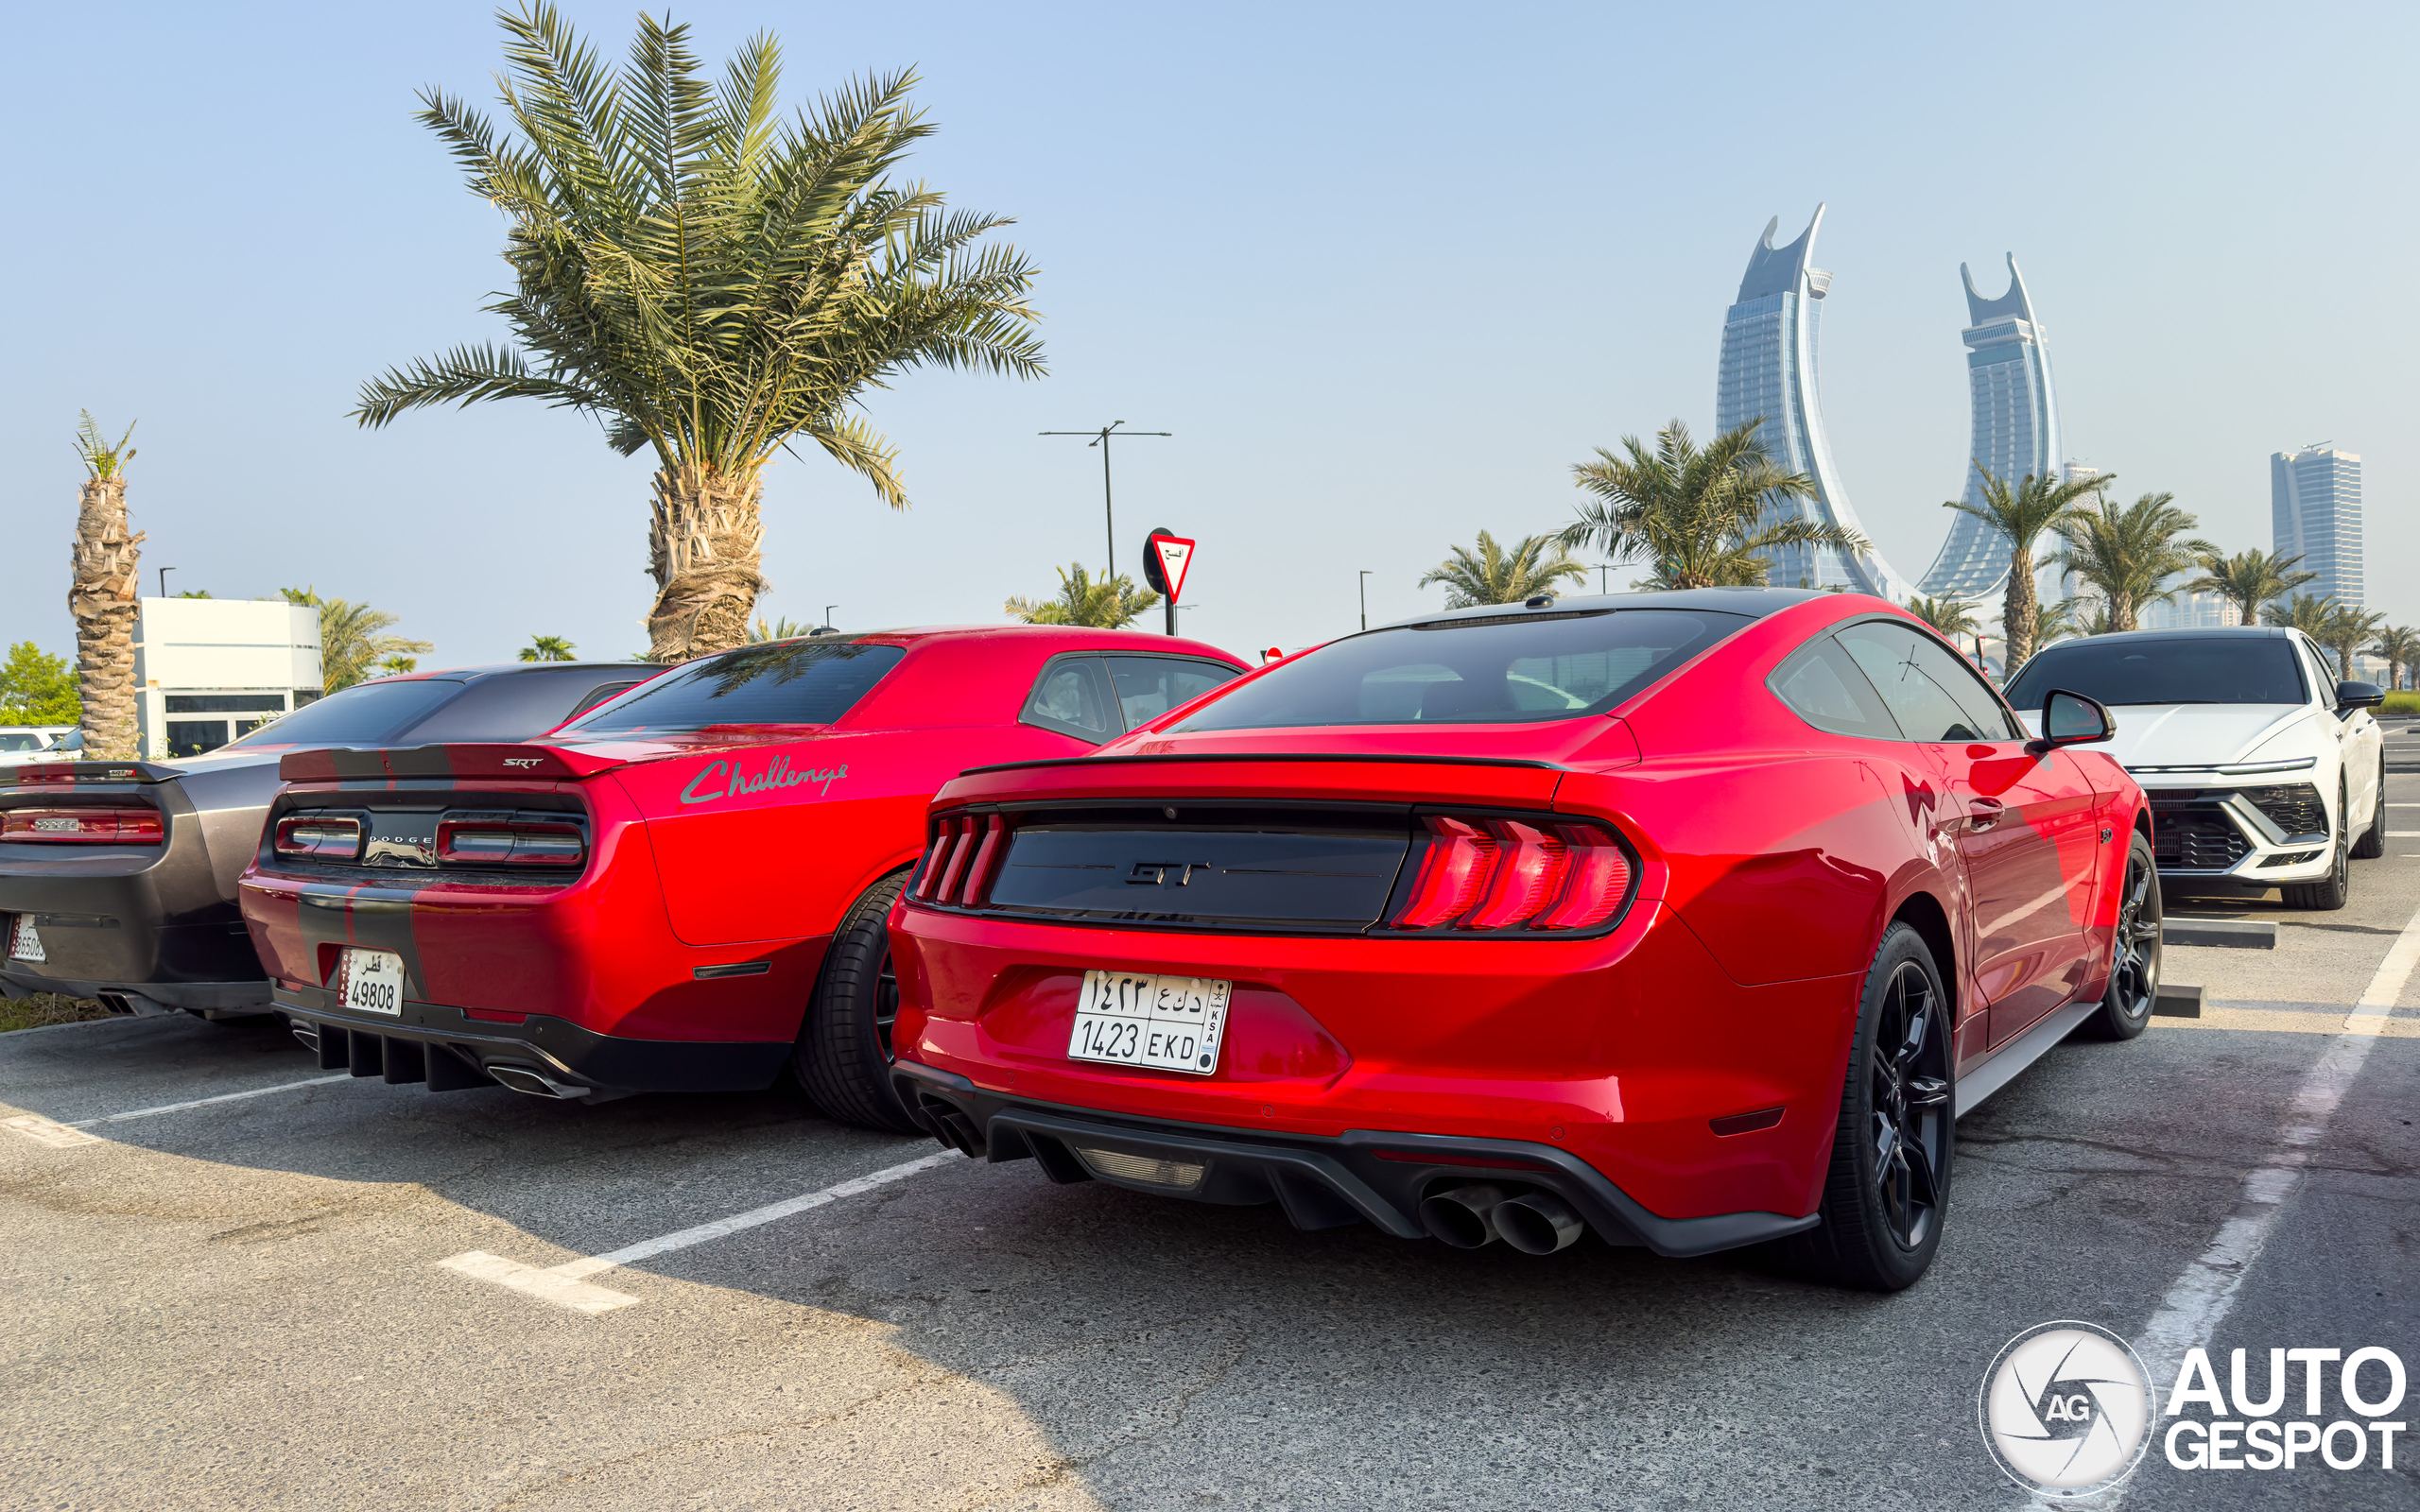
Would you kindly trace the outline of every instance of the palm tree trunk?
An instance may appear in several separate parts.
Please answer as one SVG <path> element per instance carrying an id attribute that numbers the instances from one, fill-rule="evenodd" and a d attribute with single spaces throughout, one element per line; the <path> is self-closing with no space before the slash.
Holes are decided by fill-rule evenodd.
<path id="1" fill-rule="evenodd" d="M 73 580 L 68 604 L 76 627 L 84 753 L 89 760 L 139 759 L 132 629 L 139 610 L 139 547 L 146 536 L 130 532 L 124 476 L 89 476 L 81 486 L 77 537 L 72 551 Z"/>
<path id="2" fill-rule="evenodd" d="M 695 471 L 664 469 L 655 473 L 650 532 L 650 571 L 659 590 L 648 618 L 651 661 L 666 664 L 747 644 L 749 624 L 757 597 L 767 588 L 762 574 L 762 476 L 753 473 L 738 479 Z"/>
<path id="3" fill-rule="evenodd" d="M 2005 643 L 2003 678 L 2013 678 L 2032 651 L 2037 621 L 2033 578 L 2031 567 L 2031 543 L 2019 543 L 2013 552 L 2005 597 L 2003 627 Z"/>

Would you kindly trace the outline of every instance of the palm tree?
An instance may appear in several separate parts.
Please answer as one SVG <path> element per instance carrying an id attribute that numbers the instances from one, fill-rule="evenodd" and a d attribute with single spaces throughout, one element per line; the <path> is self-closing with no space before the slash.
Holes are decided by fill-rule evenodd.
<path id="1" fill-rule="evenodd" d="M 851 84 L 787 122 L 775 118 L 780 47 L 766 32 L 741 46 L 717 91 L 704 79 L 686 30 L 641 14 L 629 65 L 617 79 L 544 0 L 498 17 L 509 35 L 502 102 L 514 132 L 502 133 L 456 95 L 425 89 L 418 118 L 449 145 L 473 191 L 506 214 L 515 292 L 486 308 L 508 320 L 518 346 L 460 346 L 365 383 L 353 418 L 376 428 L 419 406 L 521 397 L 573 408 L 601 421 L 609 443 L 626 456 L 651 448 L 655 458 L 648 566 L 658 591 L 648 616 L 651 659 L 666 662 L 743 644 L 762 578 L 762 472 L 801 437 L 867 480 L 892 508 L 908 507 L 893 447 L 853 410 L 862 392 L 919 366 L 1037 376 L 1045 371 L 1028 297 L 1036 270 L 1013 247 L 981 244 L 1004 218 L 946 209 L 942 194 L 888 176 L 933 128 L 908 101 L 917 76 L 903 71 Z"/>
<path id="2" fill-rule="evenodd" d="M 1573 466 L 1579 487 L 1598 496 L 1581 505 L 1578 519 L 1556 538 L 1565 550 L 1592 542 L 1614 562 L 1647 560 L 1653 571 L 1644 586 L 1661 590 L 1764 584 L 1772 568 L 1768 553 L 1791 545 L 1829 544 L 1856 554 L 1868 549 L 1862 536 L 1785 510 L 1789 502 L 1817 496 L 1814 480 L 1806 474 L 1782 472 L 1757 438 L 1759 419 L 1721 433 L 1701 450 L 1684 422 L 1676 419 L 1658 432 L 1651 455 L 1637 436 L 1622 438 L 1623 456 L 1599 447 L 1597 460 Z"/>
<path id="3" fill-rule="evenodd" d="M 577 660 L 575 645 L 562 637 L 552 635 L 539 635 L 533 637 L 532 643 L 518 653 L 519 661 L 526 662 L 572 662 Z"/>
<path id="4" fill-rule="evenodd" d="M 391 655 L 383 659 L 377 663 L 376 670 L 383 675 L 393 676 L 407 674 L 415 671 L 417 667 L 417 658 L 399 655 Z"/>
<path id="5" fill-rule="evenodd" d="M 133 424 L 112 447 L 88 411 L 83 411 L 75 445 L 88 473 L 81 486 L 69 606 L 76 628 L 81 713 L 79 723 L 85 755 L 91 759 L 126 760 L 139 757 L 132 631 L 139 610 L 141 533 L 130 533 L 124 467 L 137 453 L 130 444 Z"/>
<path id="6" fill-rule="evenodd" d="M 2352 659 L 2357 650 L 2385 627 L 2386 616 L 2382 611 L 2364 611 L 2356 606 L 2338 604 L 2331 610 L 2324 623 L 2324 629 L 2313 637 L 2337 653 L 2340 679 L 2350 679 L 2352 676 Z"/>
<path id="7" fill-rule="evenodd" d="M 1587 567 L 1570 557 L 1551 535 L 1523 537 L 1508 552 L 1484 529 L 1477 533 L 1477 552 L 1459 546 L 1450 547 L 1451 557 L 1419 579 L 1420 588 L 1441 581 L 1447 586 L 1446 608 L 1457 609 L 1482 605 L 1518 604 L 1541 593 L 1553 594 L 1555 584 L 1567 580 L 1584 582 Z"/>
<path id="8" fill-rule="evenodd" d="M 2162 585 L 2218 550 L 2213 544 L 2196 538 L 2180 539 L 2198 523 L 2193 515 L 2173 506 L 2171 492 L 2142 494 L 2135 504 L 2121 507 L 2102 495 L 2096 508 L 2075 511 L 2053 527 L 2066 544 L 2050 560 L 2061 568 L 2063 579 L 2081 578 L 2104 599 L 2112 631 L 2137 629 L 2140 610 L 2148 605 L 2170 601 L 2177 590 Z"/>
<path id="9" fill-rule="evenodd" d="M 1097 628 L 1122 628 L 1132 624 L 1142 612 L 1159 604 L 1160 594 L 1149 589 L 1138 590 L 1131 578 L 1120 575 L 1095 583 L 1080 563 L 1058 571 L 1063 584 L 1058 598 L 1039 601 L 1011 596 L 1004 605 L 1004 612 L 1028 624 L 1071 626 Z"/>
<path id="10" fill-rule="evenodd" d="M 1910 599 L 1907 607 L 1910 612 L 1946 637 L 1955 639 L 1959 634 L 1979 631 L 1979 626 L 1971 613 L 1971 606 L 1964 601 L 1945 595 L 1941 597 L 1918 596 Z"/>
<path id="11" fill-rule="evenodd" d="M 361 682 L 393 659 L 430 653 L 433 644 L 387 633 L 400 616 L 337 598 L 320 599 L 314 587 L 279 590 L 290 604 L 313 606 L 319 610 L 323 692 L 331 694 Z"/>
<path id="12" fill-rule="evenodd" d="M 2076 513 L 2075 501 L 2110 482 L 2114 473 L 2066 482 L 2029 474 L 2014 488 L 1978 462 L 1972 463 L 1981 479 L 1981 502 L 1946 501 L 1944 506 L 1975 516 L 1992 525 L 2010 542 L 2011 556 L 2004 594 L 2003 626 L 2006 663 L 2010 668 L 2021 667 L 2036 646 L 2038 604 L 2035 590 L 2035 542 L 2045 530 L 2051 529 Z"/>
<path id="13" fill-rule="evenodd" d="M 2420 658 L 2420 631 L 2409 627 L 2390 627 L 2379 631 L 2376 640 L 2367 649 L 2367 653 L 2388 662 L 2390 689 L 2403 686 L 2404 675 Z"/>
<path id="14" fill-rule="evenodd" d="M 2277 600 L 2319 576 L 2316 572 L 2296 569 L 2302 556 L 2255 550 L 2227 557 L 2213 550 L 2195 557 L 2202 575 L 2183 584 L 2181 591 L 2188 593 L 2210 593 L 2220 594 L 2238 608 L 2240 625 L 2251 626 L 2259 623 L 2261 606 Z"/>
<path id="15" fill-rule="evenodd" d="M 785 617 L 769 623 L 759 617 L 749 630 L 749 642 L 759 643 L 806 637 L 814 633 L 815 627 L 798 624 Z"/>
<path id="16" fill-rule="evenodd" d="M 2271 604 L 2264 609 L 2263 617 L 2268 625 L 2299 629 L 2315 640 L 2323 640 L 2337 603 L 2332 597 L 2295 593 L 2284 605 Z"/>

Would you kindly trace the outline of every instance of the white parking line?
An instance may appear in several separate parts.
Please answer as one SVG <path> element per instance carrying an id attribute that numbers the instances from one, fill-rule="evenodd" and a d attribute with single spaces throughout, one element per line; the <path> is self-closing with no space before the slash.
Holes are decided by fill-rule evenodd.
<path id="1" fill-rule="evenodd" d="M 0 1120 L 0 1124 L 41 1143 L 59 1147 L 105 1143 L 96 1137 L 74 1132 L 97 1125 L 150 1117 L 352 1079 L 348 1072 L 333 1075 L 302 1079 L 257 1089 L 115 1113 L 62 1124 L 34 1114 Z"/>
<path id="2" fill-rule="evenodd" d="M 2282 1149 L 2244 1179 L 2235 1214 L 2222 1223 L 2208 1247 L 2178 1276 L 2133 1345 L 2155 1382 L 2172 1379 L 2187 1349 L 2205 1342 L 2229 1313 L 2336 1109 L 2381 1036 L 2379 1028 L 2420 959 L 2420 912 L 2415 912 L 2396 939 L 2345 1026 L 2298 1085 L 2281 1138 Z M 2103 1496 L 2101 1512 L 2111 1512 L 2136 1481 L 2128 1481 Z M 2036 1507 L 2063 1504 L 2035 1497 L 2029 1503 Z"/>
<path id="3" fill-rule="evenodd" d="M 705 1243 L 890 1184 L 961 1158 L 949 1150 L 873 1172 L 815 1192 L 634 1244 L 597 1256 L 585 1257 L 543 1269 L 477 1249 L 439 1261 L 436 1264 L 479 1280 L 491 1281 L 590 1315 L 638 1303 L 639 1297 L 585 1282 L 585 1279 L 604 1271 Z"/>

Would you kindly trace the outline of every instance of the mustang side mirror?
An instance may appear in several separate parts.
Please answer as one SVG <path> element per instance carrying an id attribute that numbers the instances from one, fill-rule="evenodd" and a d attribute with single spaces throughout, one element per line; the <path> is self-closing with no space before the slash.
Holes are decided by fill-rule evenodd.
<path id="1" fill-rule="evenodd" d="M 2383 704 L 2384 693 L 2377 685 L 2357 680 L 2342 680 L 2336 685 L 2335 699 L 2339 713 L 2360 708 L 2374 708 Z"/>
<path id="2" fill-rule="evenodd" d="M 2042 718 L 2043 737 L 2028 744 L 2028 749 L 2039 753 L 2066 746 L 2095 743 L 2110 739 L 2113 728 L 2107 710 L 2095 699 L 2066 690 L 2053 688 L 2045 698 Z"/>

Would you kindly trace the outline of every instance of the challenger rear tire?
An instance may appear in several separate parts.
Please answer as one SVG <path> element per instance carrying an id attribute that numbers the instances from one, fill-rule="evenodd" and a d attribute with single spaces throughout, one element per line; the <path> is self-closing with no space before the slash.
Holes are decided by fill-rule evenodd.
<path id="1" fill-rule="evenodd" d="M 1931 952 L 1915 929 L 1896 921 L 1886 932 L 1868 977 L 1850 1050 L 1819 1227 L 1779 1242 L 1780 1259 L 1807 1279 L 1882 1293 L 1904 1289 L 1921 1277 L 1937 1252 L 1948 1192 L 1954 1136 L 1950 1010 Z"/>
<path id="2" fill-rule="evenodd" d="M 908 1133 L 920 1132 L 892 1090 L 890 1072 L 893 1055 L 890 1035 L 898 1008 L 898 989 L 890 956 L 886 917 L 908 877 L 904 870 L 879 881 L 853 904 L 828 948 L 791 1062 L 794 1074 L 812 1101 L 834 1119 L 871 1128 Z"/>

